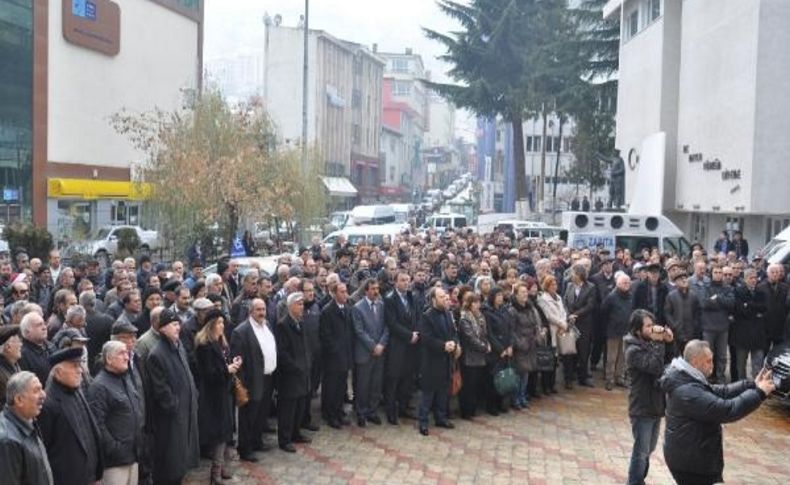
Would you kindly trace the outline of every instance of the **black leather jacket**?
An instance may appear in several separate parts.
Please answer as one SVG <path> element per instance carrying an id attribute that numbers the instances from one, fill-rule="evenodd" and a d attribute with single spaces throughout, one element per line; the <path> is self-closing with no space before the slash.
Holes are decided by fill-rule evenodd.
<path id="1" fill-rule="evenodd" d="M 42 452 L 44 446 L 35 428 L 15 415 L 11 410 L 5 409 L 0 415 L 0 475 L 4 484 L 13 485 L 51 485 L 51 473 L 46 455 Z"/>

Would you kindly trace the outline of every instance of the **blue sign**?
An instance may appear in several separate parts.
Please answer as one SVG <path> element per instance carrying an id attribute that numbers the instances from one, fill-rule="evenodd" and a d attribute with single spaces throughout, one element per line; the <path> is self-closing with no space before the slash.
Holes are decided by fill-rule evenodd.
<path id="1" fill-rule="evenodd" d="M 599 245 L 613 253 L 615 249 L 615 240 L 614 236 L 605 234 L 598 234 L 590 233 L 586 234 L 582 233 L 583 234 L 573 234 L 570 246 L 576 249 L 582 249 L 586 248 L 595 249 Z"/>
<path id="2" fill-rule="evenodd" d="M 18 201 L 19 199 L 19 190 L 17 189 L 9 188 L 5 188 L 3 191 L 3 200 L 6 201 Z"/>
<path id="3" fill-rule="evenodd" d="M 231 251 L 231 258 L 239 257 L 243 257 L 247 255 L 241 240 L 238 236 L 234 238 Z"/>
<path id="4" fill-rule="evenodd" d="M 93 1 L 89 0 L 72 0 L 72 14 L 75 16 L 95 21 L 97 17 L 97 10 L 96 5 Z"/>

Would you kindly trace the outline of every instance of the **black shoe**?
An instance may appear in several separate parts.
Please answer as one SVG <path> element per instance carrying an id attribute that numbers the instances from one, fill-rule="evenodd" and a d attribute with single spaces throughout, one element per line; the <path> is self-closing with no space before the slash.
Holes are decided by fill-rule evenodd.
<path id="1" fill-rule="evenodd" d="M 303 435 L 296 436 L 293 440 L 294 443 L 307 444 L 312 442 L 312 439 Z"/>
<path id="2" fill-rule="evenodd" d="M 361 417 L 359 419 L 358 417 L 357 423 L 358 427 L 362 427 L 362 428 L 366 427 L 366 419 Z"/>
<path id="3" fill-rule="evenodd" d="M 499 411 L 494 409 L 490 409 L 486 412 L 490 415 L 496 417 L 500 415 Z"/>
<path id="4" fill-rule="evenodd" d="M 568 390 L 573 390 L 574 387 L 572 382 L 566 382 L 565 385 L 565 389 Z"/>
<path id="5" fill-rule="evenodd" d="M 608 391 L 612 391 L 613 387 L 614 387 L 612 383 L 610 382 L 606 382 L 605 387 L 606 390 Z"/>
<path id="6" fill-rule="evenodd" d="M 421 426 L 419 428 L 419 433 L 424 436 L 429 436 L 429 431 L 427 427 Z"/>
<path id="7" fill-rule="evenodd" d="M 595 387 L 591 379 L 586 379 L 578 383 L 582 386 L 591 388 Z"/>
<path id="8" fill-rule="evenodd" d="M 319 426 L 311 423 L 307 423 L 309 424 L 304 424 L 300 427 L 309 431 L 316 432 L 320 430 Z"/>
<path id="9" fill-rule="evenodd" d="M 397 417 L 393 416 L 388 416 L 387 418 L 387 422 L 392 425 L 395 426 L 399 425 L 399 422 Z"/>
<path id="10" fill-rule="evenodd" d="M 450 429 L 454 429 L 455 427 L 453 423 L 449 421 L 443 421 L 445 422 L 437 423 L 436 422 L 436 426 L 441 428 Z"/>
<path id="11" fill-rule="evenodd" d="M 349 426 L 351 425 L 351 421 L 346 417 L 345 416 L 340 419 L 339 418 L 339 423 L 343 426 Z"/>
<path id="12" fill-rule="evenodd" d="M 240 454 L 240 460 L 248 462 L 255 463 L 259 461 L 259 459 L 252 453 L 243 453 L 245 454 Z"/>
<path id="13" fill-rule="evenodd" d="M 290 443 L 285 444 L 279 445 L 279 448 L 284 451 L 290 453 L 294 453 L 297 451 L 295 447 Z"/>
<path id="14" fill-rule="evenodd" d="M 327 423 L 331 428 L 336 429 L 342 429 L 342 426 L 339 420 L 333 419 L 331 419 L 327 421 Z"/>
<path id="15" fill-rule="evenodd" d="M 555 388 L 551 388 L 550 391 L 551 394 L 558 394 L 558 390 Z"/>
<path id="16" fill-rule="evenodd" d="M 475 420 L 473 415 L 468 415 L 462 414 L 461 417 L 462 420 L 471 421 Z"/>
<path id="17" fill-rule="evenodd" d="M 375 414 L 368 417 L 367 420 L 374 424 L 379 425 L 383 424 L 381 419 L 377 414 L 376 416 Z"/>
<path id="18" fill-rule="evenodd" d="M 416 420 L 417 416 L 412 412 L 408 410 L 406 410 L 399 413 L 399 417 L 407 419 Z"/>

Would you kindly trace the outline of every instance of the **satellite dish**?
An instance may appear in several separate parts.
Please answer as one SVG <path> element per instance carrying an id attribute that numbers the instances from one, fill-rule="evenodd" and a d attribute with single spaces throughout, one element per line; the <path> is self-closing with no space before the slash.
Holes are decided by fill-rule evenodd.
<path id="1" fill-rule="evenodd" d="M 282 23 L 282 15 L 278 14 L 277 13 L 274 17 L 274 25 L 276 26 L 280 26 Z"/>

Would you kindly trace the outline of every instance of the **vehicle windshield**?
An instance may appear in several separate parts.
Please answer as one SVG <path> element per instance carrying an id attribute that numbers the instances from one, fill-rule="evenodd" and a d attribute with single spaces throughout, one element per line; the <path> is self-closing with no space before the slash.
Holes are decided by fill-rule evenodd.
<path id="1" fill-rule="evenodd" d="M 782 241 L 782 242 L 773 246 L 768 253 L 763 256 L 765 260 L 770 264 L 775 263 L 780 263 L 784 264 L 790 254 L 790 243 L 787 241 Z"/>
<path id="2" fill-rule="evenodd" d="M 96 239 L 106 239 L 108 236 L 110 232 L 110 228 L 100 228 L 96 234 Z"/>
<path id="3" fill-rule="evenodd" d="M 642 250 L 646 248 L 650 250 L 654 247 L 658 247 L 659 241 L 657 237 L 639 236 L 616 236 L 616 246 L 621 248 L 630 250 L 631 254 L 635 255 L 641 253 Z"/>
<path id="4" fill-rule="evenodd" d="M 691 245 L 685 238 L 681 237 L 664 237 L 664 252 L 671 252 L 677 255 L 683 257 L 687 256 L 691 254 Z"/>
<path id="5" fill-rule="evenodd" d="M 762 250 L 762 255 L 766 261 L 769 261 L 773 255 L 781 251 L 788 246 L 788 241 L 778 239 L 774 239 L 767 244 Z"/>

